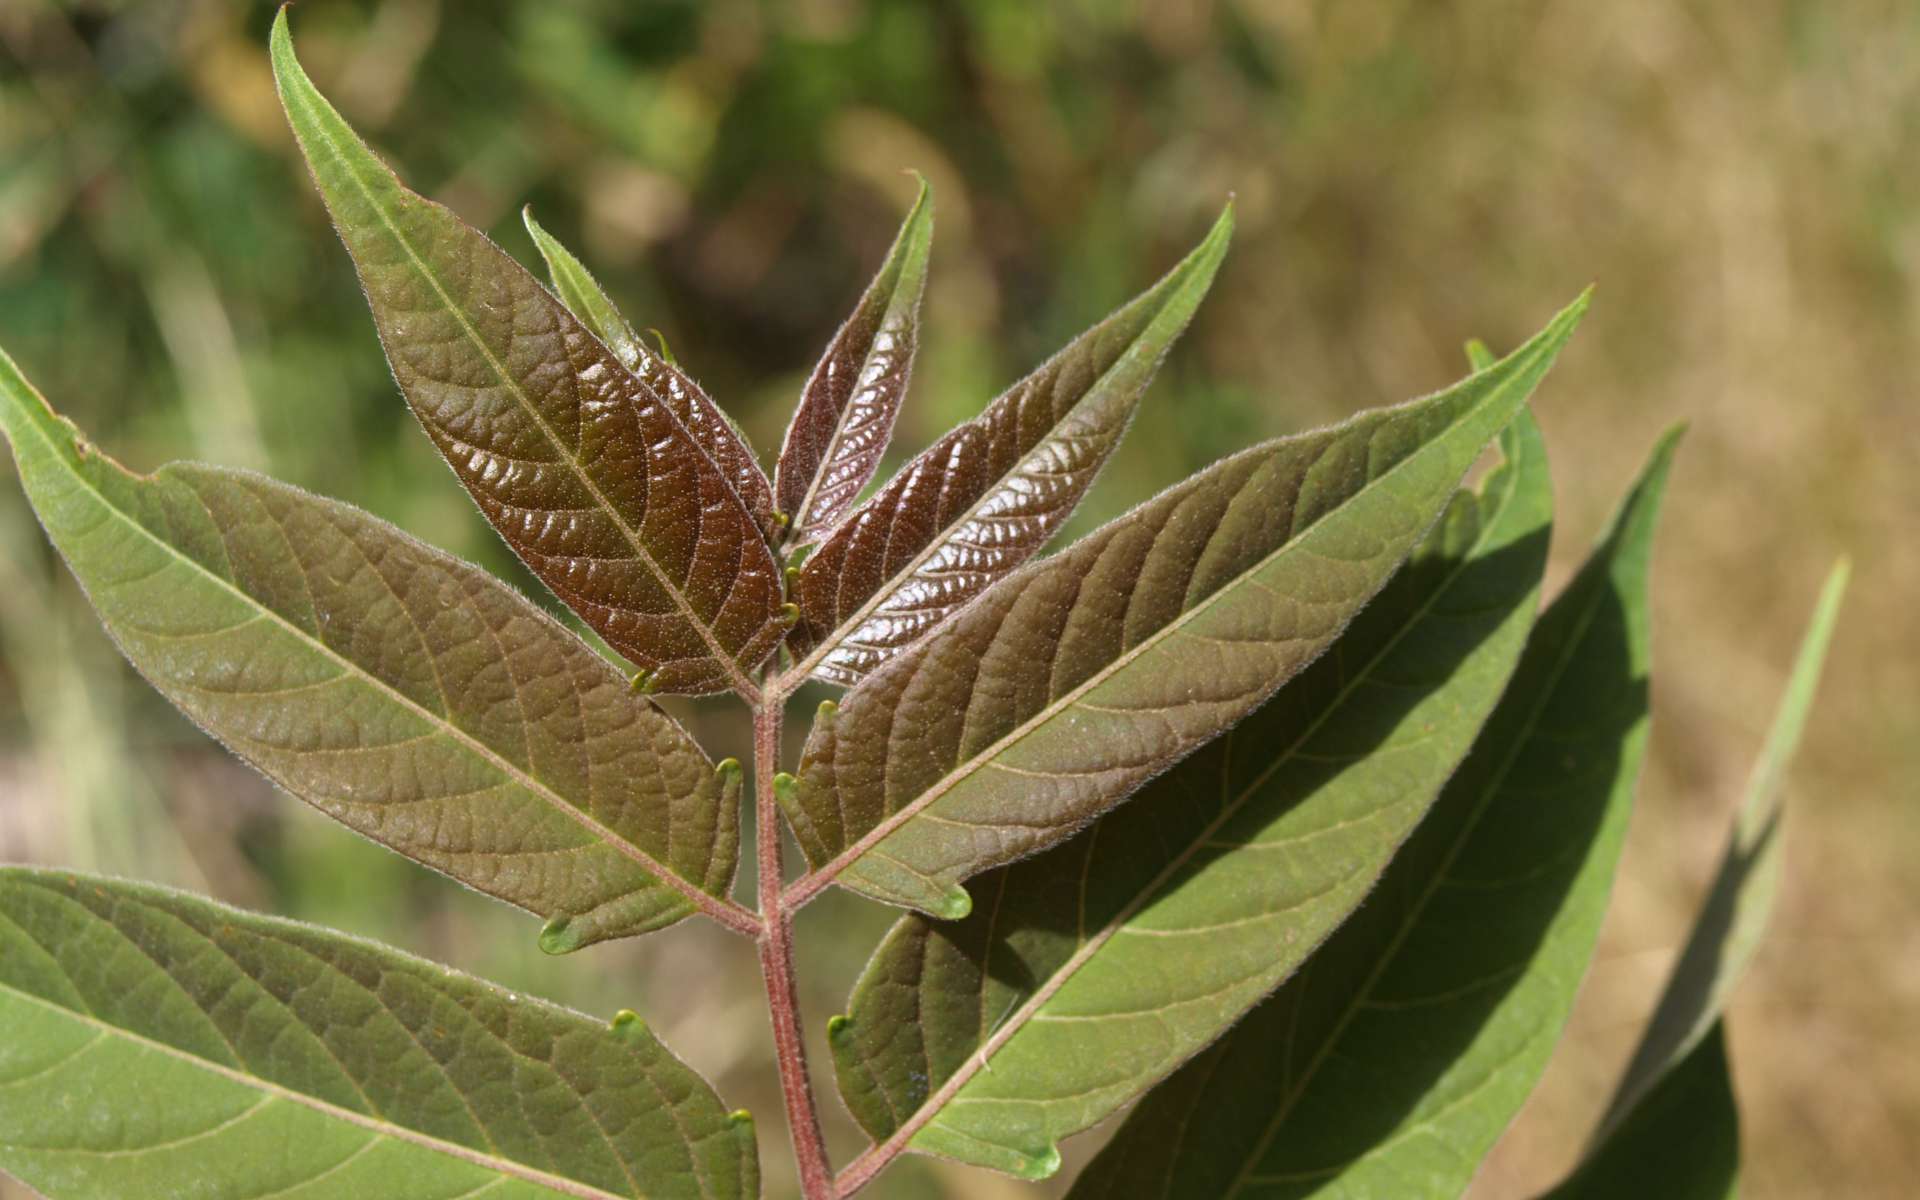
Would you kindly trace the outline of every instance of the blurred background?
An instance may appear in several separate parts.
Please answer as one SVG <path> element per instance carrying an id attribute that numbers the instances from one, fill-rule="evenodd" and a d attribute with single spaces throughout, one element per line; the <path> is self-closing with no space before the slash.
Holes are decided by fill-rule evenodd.
<path id="1" fill-rule="evenodd" d="M 1920 705 L 1920 413 L 1912 403 L 1920 350 L 1920 7 L 1907 0 L 1085 0 L 1074 2 L 306 0 L 294 16 L 301 54 L 316 82 L 404 174 L 531 263 L 521 204 L 579 251 L 639 326 L 654 326 L 770 457 L 805 372 L 885 251 L 921 170 L 936 187 L 937 236 L 923 347 L 894 457 L 911 453 L 1165 269 L 1236 195 L 1240 234 L 1227 266 L 1076 527 L 1112 515 L 1235 447 L 1428 391 L 1461 375 L 1467 336 L 1509 349 L 1591 280 L 1594 310 L 1536 403 L 1557 467 L 1556 584 L 1577 560 L 1658 432 L 1689 421 L 1658 554 L 1656 721 L 1634 832 L 1597 962 L 1550 1074 L 1474 1190 L 1484 1200 L 1527 1196 L 1567 1167 L 1682 941 L 1827 563 L 1852 552 L 1855 585 L 1792 789 L 1788 882 L 1772 936 L 1730 1019 L 1753 1198 L 1911 1196 L 1920 1174 Z M 362 506 L 526 583 L 403 409 L 352 275 L 274 102 L 264 45 L 273 6 L 244 0 L 0 0 L 0 340 L 60 409 L 137 470 L 182 456 L 256 468 Z M 700 922 L 555 962 L 535 949 L 536 923 L 351 837 L 225 757 L 125 668 L 9 482 L 0 489 L 0 860 L 57 863 L 157 880 L 373 936 L 599 1014 L 630 1005 L 759 1123 L 772 1196 L 785 1193 L 789 1157 L 752 953 Z M 887 914 L 833 894 L 806 912 L 800 931 L 812 1030 L 836 1011 Z M 1002 1198 L 1051 1193 L 981 1172 L 911 1159 L 873 1194 Z M 747 745 L 727 705 L 677 705 L 718 757 Z M 835 1151 L 849 1157 L 860 1140 L 827 1098 Z"/>

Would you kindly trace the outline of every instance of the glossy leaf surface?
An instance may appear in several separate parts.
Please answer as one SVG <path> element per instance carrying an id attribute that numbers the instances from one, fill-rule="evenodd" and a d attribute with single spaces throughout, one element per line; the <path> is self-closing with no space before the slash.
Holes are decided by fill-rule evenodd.
<path id="1" fill-rule="evenodd" d="M 926 279 L 932 232 L 931 191 L 923 179 L 917 199 L 876 276 L 810 376 L 784 440 L 776 474 L 779 508 L 790 518 L 789 544 L 808 544 L 833 527 L 872 478 L 889 443 L 897 414 L 907 391 L 918 337 L 919 309 Z"/>
<path id="2" fill-rule="evenodd" d="M 374 944 L 154 887 L 45 870 L 0 868 L 0 1134 L 0 1166 L 52 1199 L 359 1200 L 365 1198 L 533 1200 L 552 1197 L 741 1200 L 757 1195 L 757 1160 L 751 1123 L 728 1115 L 709 1086 L 628 1015 L 613 1027 Z"/>
<path id="3" fill-rule="evenodd" d="M 619 362 L 642 381 L 674 413 L 722 471 L 765 534 L 773 532 L 773 497 L 770 483 L 740 430 L 691 377 L 661 355 L 649 350 L 580 260 L 534 220 L 530 205 L 523 210 L 523 220 L 550 273 L 556 293 L 572 314 L 597 335 Z"/>
<path id="4" fill-rule="evenodd" d="M 848 1018 L 833 1023 L 831 1039 L 844 1098 L 876 1140 L 904 1133 L 913 1148 L 1034 1175 L 1056 1163 L 1053 1142 L 1109 1114 L 1205 1045 L 1288 975 L 1357 904 L 1458 764 L 1499 696 L 1530 629 L 1545 561 L 1552 495 L 1538 433 L 1524 410 L 1501 442 L 1507 461 L 1475 494 L 1462 492 L 1405 568 L 1322 659 L 1240 725 L 1149 785 L 1137 798 L 1070 843 L 975 881 L 981 904 L 964 922 L 938 922 L 913 913 L 894 927 L 857 986 Z"/>
<path id="5" fill-rule="evenodd" d="M 1674 1064 L 1685 1058 L 1720 1018 L 1728 997 L 1757 950 L 1771 914 L 1782 865 L 1783 788 L 1788 767 L 1798 747 L 1844 596 L 1849 570 L 1844 561 L 1834 567 L 1825 584 L 1761 754 L 1736 817 L 1718 871 L 1667 986 L 1602 1121 L 1602 1134 L 1620 1121 Z"/>
<path id="6" fill-rule="evenodd" d="M 1063 840 L 1248 712 L 1325 650 L 1420 541 L 1481 449 L 1513 418 L 1577 323 L 1584 299 L 1502 364 L 1421 401 L 1367 413 L 1330 429 L 1265 443 L 1221 462 L 1055 555 L 999 582 L 946 626 L 872 675 L 810 737 L 787 809 L 816 876 L 881 900 L 953 919 L 971 905 L 961 880 Z"/>
<path id="7" fill-rule="evenodd" d="M 314 88 L 294 57 L 284 9 L 274 23 L 272 58 L 282 100 L 298 141 L 362 280 L 393 372 L 417 418 L 489 520 L 531 569 L 617 651 L 649 671 L 656 691 L 755 690 L 748 678 L 785 634 L 781 577 L 757 523 L 727 477 L 668 403 L 628 370 L 530 274 L 450 211 L 406 189 Z"/>
<path id="8" fill-rule="evenodd" d="M 1387 1197 L 1459 1195 L 1530 1091 L 1558 1038 L 1597 939 L 1626 826 L 1645 743 L 1649 657 L 1646 586 L 1654 526 L 1674 439 L 1662 445 L 1596 552 L 1540 619 L 1504 697 L 1468 757 L 1362 908 L 1271 998 L 1148 1097 L 1076 1184 L 1075 1200 L 1105 1197 Z"/>
<path id="9" fill-rule="evenodd" d="M 992 403 L 980 416 L 945 435 L 907 465 L 837 528 L 803 565 L 795 592 L 803 618 L 793 637 L 801 669 L 833 682 L 853 683 L 926 634 L 991 584 L 1034 556 L 1070 516 L 1123 435 L 1166 351 L 1186 325 L 1211 283 L 1232 234 L 1231 208 L 1201 244 L 1153 288 L 1085 333 Z"/>
<path id="10" fill-rule="evenodd" d="M 1734 1200 L 1738 1193 L 1740 1150 L 1739 1118 L 1721 1022 L 1711 1023 L 1684 1058 L 1667 1070 L 1637 1103 L 1611 1137 L 1569 1178 L 1542 1200 Z"/>
<path id="11" fill-rule="evenodd" d="M 424 545 L 364 512 L 255 475 L 184 463 L 137 477 L 82 441 L 0 354 L 0 415 L 28 497 L 122 651 L 152 684 L 204 728 L 283 787 L 364 835 L 482 891 L 556 920 L 544 942 L 555 950 L 656 928 L 704 907 L 717 910 L 733 879 L 738 852 L 738 766 L 718 772 L 683 728 L 631 691 L 622 676 L 577 638 L 487 573 Z"/>

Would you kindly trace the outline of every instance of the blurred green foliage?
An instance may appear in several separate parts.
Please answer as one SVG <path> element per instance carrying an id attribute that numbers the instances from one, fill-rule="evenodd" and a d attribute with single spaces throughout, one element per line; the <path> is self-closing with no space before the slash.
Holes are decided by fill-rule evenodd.
<path id="1" fill-rule="evenodd" d="M 894 453 L 920 447 L 1168 265 L 1232 193 L 1242 230 L 1227 268 L 1076 527 L 1082 529 L 1246 442 L 1431 389 L 1458 374 L 1467 335 L 1503 346 L 1596 279 L 1595 313 L 1537 406 L 1560 471 L 1560 563 L 1575 557 L 1657 428 L 1691 416 L 1657 593 L 1664 644 L 1655 757 L 1603 961 L 1532 1123 L 1475 1194 L 1520 1195 L 1563 1165 L 1677 941 L 1822 564 L 1853 547 L 1862 579 L 1802 776 L 1807 792 L 1779 935 L 1732 1020 L 1754 1148 L 1750 1196 L 1891 1195 L 1886 1181 L 1920 1176 L 1920 1080 L 1896 1065 L 1915 1056 L 1913 935 L 1920 897 L 1904 866 L 1920 843 L 1920 645 L 1908 607 L 1920 587 L 1916 284 L 1920 282 L 1919 9 L 1903 0 L 1663 0 L 1437 3 L 1426 0 L 710 0 L 305 0 L 294 16 L 303 58 L 319 83 L 409 179 L 533 262 L 516 210 L 527 202 L 770 452 L 806 371 L 882 254 L 922 170 L 937 189 L 928 334 Z M 0 1 L 0 340 L 58 404 L 131 466 L 184 455 L 257 468 L 366 507 L 538 591 L 485 528 L 397 400 L 348 262 L 290 145 L 265 62 L 272 4 L 236 0 Z M 539 958 L 530 924 L 334 830 L 227 761 L 122 667 L 11 488 L 0 489 L 0 855 L 136 874 L 376 935 L 599 1011 L 630 1004 L 762 1123 L 773 1169 L 785 1158 L 751 959 L 694 926 L 556 963 Z M 885 914 L 836 899 L 802 921 L 815 1029 L 836 1007 Z M 1026 1195 L 986 1176 L 920 1163 L 885 1194 Z M 744 748 L 723 706 L 681 706 L 718 755 Z"/>

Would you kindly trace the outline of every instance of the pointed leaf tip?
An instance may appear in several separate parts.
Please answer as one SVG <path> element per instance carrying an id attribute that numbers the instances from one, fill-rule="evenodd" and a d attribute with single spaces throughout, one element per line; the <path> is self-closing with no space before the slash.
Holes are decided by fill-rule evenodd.
<path id="1" fill-rule="evenodd" d="M 1707 893 L 1684 948 L 1599 1125 L 1591 1145 L 1603 1145 L 1643 1108 L 1664 1077 L 1678 1071 L 1721 1019 L 1730 996 L 1762 942 L 1774 906 L 1784 851 L 1780 828 L 1785 777 L 1796 754 L 1817 689 L 1847 581 L 1849 564 L 1843 558 L 1831 569 L 1810 618 L 1771 725 L 1728 834 L 1719 869 Z"/>
<path id="2" fill-rule="evenodd" d="M 830 880 L 875 898 L 944 917 L 949 887 L 979 871 L 1024 857 L 1071 835 L 1253 708 L 1331 645 L 1438 517 L 1475 459 L 1526 403 L 1567 331 L 1565 318 L 1496 367 L 1423 399 L 1358 415 L 1341 425 L 1252 447 L 1209 468 L 1058 553 L 993 582 L 941 626 L 894 655 L 847 694 L 833 724 L 815 728 L 801 757 L 797 838 L 815 869 L 813 890 Z M 933 679 L 952 714 L 925 720 L 923 707 Z M 1127 597 L 1125 621 L 1115 620 L 1108 596 Z M 1102 746 L 1121 756 L 1124 768 L 1102 760 Z M 915 738 L 910 756 L 884 751 Z M 1310 616 L 1292 597 L 1313 594 Z M 1342 564 L 1337 576 L 1326 573 L 1329 555 Z"/>
<path id="3" fill-rule="evenodd" d="M 523 267 L 450 210 L 408 189 L 309 80 L 296 60 L 283 14 L 275 20 L 272 60 L 280 98 L 298 145 L 358 272 L 397 383 L 420 424 L 500 535 L 547 585 L 622 656 L 659 674 L 661 691 L 755 693 L 752 677 L 787 632 L 776 616 L 783 588 L 761 524 L 772 503 L 764 475 L 723 418 L 686 379 L 637 356 L 633 367 Z M 597 297 L 589 276 L 570 267 L 560 278 Z M 537 474 L 502 468 L 530 458 L 544 464 Z"/>
<path id="4" fill-rule="evenodd" d="M 799 671 L 835 683 L 853 684 L 930 633 L 993 583 L 1031 559 L 1070 517 L 1123 437 L 1163 358 L 1190 321 L 1210 287 L 1231 236 L 1234 218 L 1229 206 L 1204 239 L 1152 287 L 1087 331 L 993 401 L 984 412 L 938 439 L 830 531 L 803 567 L 796 595 L 805 616 L 790 638 Z"/>
<path id="5" fill-rule="evenodd" d="M 637 333 L 582 262 L 534 219 L 530 203 L 522 209 L 523 222 L 548 268 L 554 291 L 572 314 L 601 340 L 614 357 L 671 409 L 720 470 L 765 535 L 773 530 L 771 485 L 739 428 L 690 376 L 679 370 L 659 331 L 651 330 L 661 347 L 658 355 L 648 351 Z"/>
<path id="6" fill-rule="evenodd" d="M 932 232 L 932 190 L 922 177 L 919 192 L 881 266 L 849 316 L 834 335 L 807 382 L 784 439 L 776 471 L 776 497 L 779 509 L 792 517 L 787 537 L 794 546 L 814 541 L 834 527 L 872 477 L 886 449 L 909 384 L 918 341 L 920 307 L 926 284 Z"/>
<path id="7" fill-rule="evenodd" d="M 1217 259 L 1224 255 L 1237 226 L 1234 200 L 1230 197 L 1196 253 L 1207 252 Z"/>
<path id="8" fill-rule="evenodd" d="M 0 352 L 0 424 L 9 434 L 26 496 L 128 661 L 187 716 L 287 791 L 373 841 L 550 921 L 542 943 L 556 953 L 669 925 L 726 891 L 737 863 L 738 829 L 705 754 L 680 725 L 632 695 L 611 664 L 507 584 L 354 508 L 260 476 L 185 462 L 134 475 L 100 452 L 78 455 L 75 432 Z M 474 629 L 507 661 L 539 663 L 541 671 L 475 687 Z M 409 646 L 437 682 L 394 668 L 393 646 Z M 552 704 L 565 704 L 574 722 L 539 719 Z M 553 870 L 555 848 L 567 847 L 568 871 Z M 638 756 L 653 770 L 620 770 Z M 346 573 L 322 565 L 361 563 Z M 430 800 L 435 820 L 417 815 Z"/>

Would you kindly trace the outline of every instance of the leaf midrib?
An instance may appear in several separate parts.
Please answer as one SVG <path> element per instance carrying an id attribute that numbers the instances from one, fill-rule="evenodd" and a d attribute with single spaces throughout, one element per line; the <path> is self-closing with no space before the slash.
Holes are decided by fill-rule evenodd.
<path id="1" fill-rule="evenodd" d="M 516 381 L 485 344 L 437 276 L 420 257 L 410 240 L 403 234 L 353 165 L 319 109 L 301 92 L 298 98 L 310 126 L 325 142 L 333 158 L 402 249 L 417 272 L 426 280 L 471 344 L 569 467 L 603 512 L 610 516 L 635 552 L 675 604 L 684 620 L 695 629 L 717 662 L 723 664 L 735 690 L 753 703 L 760 690 L 743 672 L 734 657 L 723 648 L 706 622 L 694 612 L 681 590 L 656 561 L 637 532 L 588 475 Z M 718 472 L 718 468 L 671 409 L 657 402 L 655 407 L 678 427 L 688 443 Z M 742 513 L 743 520 L 752 525 L 751 519 Z M 616 366 L 619 360 L 608 351 Z"/>
<path id="2" fill-rule="evenodd" d="M 1280 546 L 1195 605 L 1095 672 L 1092 676 L 957 767 L 820 868 L 788 894 L 797 905 L 846 870 L 853 862 L 1029 734 L 1069 710 L 1087 693 L 1204 614 L 1281 557 L 1298 551 L 1306 537 L 1388 480 L 1426 458 L 1442 440 L 1456 432 L 1468 419 L 1490 407 L 1526 373 L 1517 369 L 1476 404 L 1459 414 L 1443 431 L 1286 540 Z M 902 866 L 932 883 L 932 878 L 902 862 Z"/>
<path id="3" fill-rule="evenodd" d="M 789 672 L 796 683 L 804 680 L 834 651 L 845 645 L 849 637 L 860 630 L 875 613 L 896 597 L 898 589 L 912 580 L 936 553 L 950 545 L 961 529 L 980 518 L 981 513 L 1011 479 L 1032 474 L 1032 469 L 1056 437 L 1061 426 L 1092 400 L 1092 388 L 1089 395 L 1067 411 L 1029 451 L 987 485 L 973 503 L 958 516 L 940 529 L 903 567 L 886 577 L 878 588 L 838 625 L 833 634 Z M 933 633 L 935 622 L 906 644 L 889 649 L 889 655 L 897 655 L 918 644 Z M 1096 388 L 1106 381 L 1103 375 Z"/>
<path id="4" fill-rule="evenodd" d="M 96 1031 L 99 1035 L 115 1037 L 334 1119 L 363 1128 L 378 1135 L 395 1138 L 501 1174 L 546 1187 L 581 1200 L 645 1200 L 645 1196 L 627 1197 L 430 1135 L 312 1097 L 256 1075 L 212 1061 L 90 1015 L 82 1013 L 0 981 L 0 990 Z"/>
<path id="5" fill-rule="evenodd" d="M 804 544 L 818 492 L 846 434 L 854 399 L 873 355 L 870 345 L 860 356 L 860 370 L 856 372 L 845 403 L 840 406 L 825 450 L 821 454 L 800 502 L 790 518 L 796 545 Z M 905 276 L 908 259 L 918 253 L 924 259 L 925 253 L 905 244 L 906 240 L 915 236 L 910 224 L 920 216 L 920 203 L 916 204 L 908 219 L 909 225 L 902 229 L 899 260 L 894 260 L 891 250 L 882 270 L 892 267 L 892 280 L 887 284 L 887 299 L 876 325 L 875 337 L 886 330 L 900 308 L 900 280 Z M 829 347 L 829 356 L 820 363 L 814 376 L 809 379 L 809 391 L 813 380 L 830 365 L 831 346 L 839 341 L 838 332 Z M 858 316 L 858 306 L 854 315 L 848 319 L 847 325 Z M 923 286 L 925 261 L 921 265 Z M 897 414 L 899 406 L 897 401 L 893 406 Z"/>
<path id="6" fill-rule="evenodd" d="M 856 371 L 845 402 L 839 406 L 826 447 L 819 455 L 809 482 L 791 519 L 791 526 L 796 532 L 796 543 L 804 544 L 813 516 L 812 510 L 825 477 L 844 439 L 855 398 L 873 355 L 870 346 L 860 357 L 860 369 Z M 879 330 L 884 330 L 886 319 L 892 315 L 893 307 L 891 299 L 882 314 Z M 819 370 L 825 372 L 831 365 L 830 359 L 821 363 Z"/>
<path id="7" fill-rule="evenodd" d="M 741 928 L 743 921 L 757 928 L 758 920 L 725 901 L 697 889 L 644 850 L 615 833 L 442 715 L 436 714 L 293 623 L 239 587 L 178 550 L 121 509 L 80 472 L 68 465 L 60 448 L 40 422 L 32 419 L 29 412 L 22 414 L 53 459 L 115 519 L 202 578 L 229 592 L 246 606 L 288 631 L 302 644 L 337 665 L 345 674 L 361 679 L 524 787 L 527 791 L 570 818 L 600 840 L 688 899 L 700 912 L 724 924 Z M 32 403 L 46 404 L 36 393 L 22 399 L 13 377 L 1 381 L 16 412 Z M 111 466 L 139 482 L 158 483 L 156 476 L 138 476 L 97 450 Z"/>
<path id="8" fill-rule="evenodd" d="M 1207 825 L 1195 833 L 1181 851 L 1066 961 L 1028 1001 L 1020 1006 L 913 1115 L 928 1114 L 916 1123 L 911 1118 L 890 1136 L 887 1144 L 904 1143 L 930 1123 L 1001 1047 L 1029 1023 L 1043 1005 L 1060 991 L 1086 963 L 1159 895 L 1168 881 L 1242 809 L 1255 792 L 1281 770 L 1342 707 L 1373 671 L 1433 611 L 1439 600 L 1463 574 L 1494 535 L 1496 522 L 1485 522 L 1470 551 L 1462 556 L 1445 581 L 1435 587 L 1387 642 L 1354 671 L 1335 697 L 1265 770 L 1246 783 Z M 1518 492 L 1519 474 L 1512 471 L 1502 507 Z M 1093 855 L 1086 856 L 1081 872 L 1082 891 L 1091 870 Z M 1223 787 L 1230 773 L 1223 765 Z"/>
<path id="9" fill-rule="evenodd" d="M 831 652 L 839 648 L 887 602 L 893 599 L 898 589 L 913 578 L 935 553 L 950 543 L 958 531 L 974 520 L 1009 480 L 1031 472 L 1031 467 L 1068 421 L 1096 403 L 1096 394 L 1103 401 L 1110 376 L 1126 363 L 1139 342 L 1152 328 L 1155 321 L 1151 321 L 1077 402 L 1048 427 L 1046 434 L 1011 466 L 986 485 L 974 502 L 952 521 L 940 529 L 901 569 L 886 577 L 878 588 L 838 625 L 832 634 L 787 673 L 796 686 L 807 679 Z M 1047 368 L 1073 348 L 1070 344 L 1013 386 L 1017 388 Z M 917 637 L 902 646 L 892 648 L 889 653 L 897 656 L 934 633 L 931 625 Z M 980 427 L 988 413 L 984 411 L 966 424 L 970 427 Z M 848 525 L 858 513 L 858 509 L 845 520 Z"/>
<path id="10" fill-rule="evenodd" d="M 1295 1087 L 1281 1101 L 1260 1141 L 1249 1154 L 1224 1196 L 1233 1197 L 1253 1177 L 1256 1167 L 1316 1075 L 1394 961 L 1485 816 L 1536 729 L 1546 704 L 1536 703 L 1508 747 L 1506 755 L 1484 787 L 1470 817 L 1412 905 L 1388 947 L 1376 959 L 1373 969 L 1353 992 L 1338 1022 L 1300 1073 Z M 1572 637 L 1568 638 L 1539 695 L 1549 697 L 1557 688 L 1601 609 L 1602 588 L 1583 609 Z M 1365 1157 L 1364 1153 L 1336 1168 L 1342 1170 Z"/>

